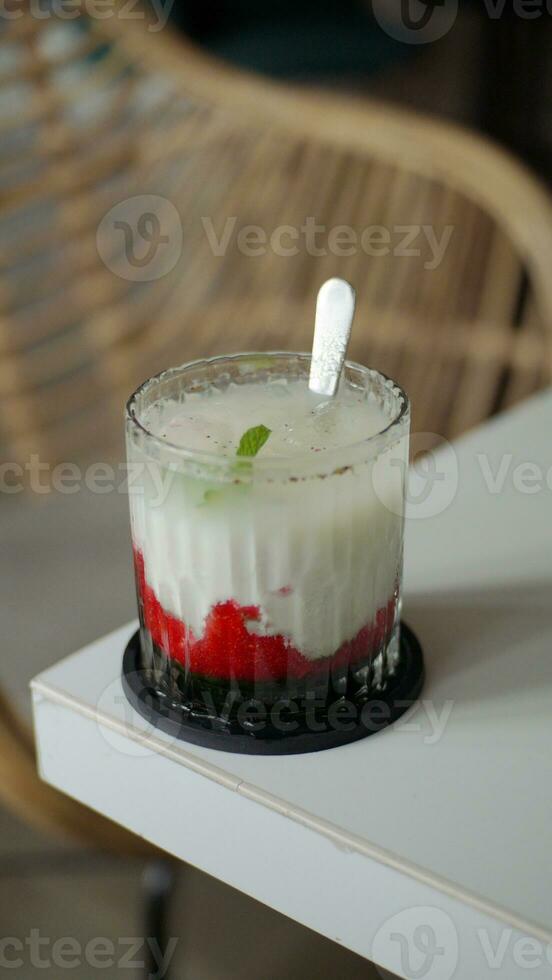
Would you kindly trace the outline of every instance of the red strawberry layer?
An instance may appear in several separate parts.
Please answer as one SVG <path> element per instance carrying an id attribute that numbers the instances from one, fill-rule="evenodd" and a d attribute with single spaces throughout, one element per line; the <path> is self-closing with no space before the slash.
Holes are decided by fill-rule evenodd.
<path id="1" fill-rule="evenodd" d="M 213 678 L 228 679 L 233 678 L 244 681 L 275 681 L 287 678 L 304 679 L 372 658 L 379 652 L 391 633 L 395 611 L 395 597 L 391 598 L 385 607 L 379 609 L 373 622 L 364 626 L 353 639 L 344 643 L 331 657 L 309 660 L 282 635 L 264 636 L 249 631 L 247 623 L 261 621 L 261 609 L 257 606 L 241 606 L 232 598 L 214 605 L 206 619 L 203 635 L 199 638 L 180 620 L 164 609 L 145 577 L 144 562 L 141 552 L 135 549 L 134 555 L 137 585 L 142 602 L 144 623 L 156 645 L 192 673 Z"/>

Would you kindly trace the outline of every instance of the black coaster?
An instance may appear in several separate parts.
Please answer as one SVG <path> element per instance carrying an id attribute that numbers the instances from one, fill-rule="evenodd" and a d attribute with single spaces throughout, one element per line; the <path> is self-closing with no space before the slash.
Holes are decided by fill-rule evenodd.
<path id="1" fill-rule="evenodd" d="M 131 638 L 124 652 L 122 672 L 123 688 L 131 704 L 149 723 L 174 737 L 199 745 L 235 753 L 274 755 L 312 752 L 346 744 L 371 735 L 393 723 L 410 708 L 421 692 L 424 680 L 424 666 L 422 649 L 415 635 L 405 624 L 401 624 L 400 655 L 396 671 L 386 682 L 381 691 L 359 692 L 350 697 L 333 695 L 327 703 L 304 696 L 300 702 L 283 699 L 268 706 L 258 698 L 242 698 L 238 705 L 233 699 L 231 712 L 219 712 L 213 704 L 170 700 L 153 686 L 150 672 L 141 667 L 140 635 L 138 630 Z"/>

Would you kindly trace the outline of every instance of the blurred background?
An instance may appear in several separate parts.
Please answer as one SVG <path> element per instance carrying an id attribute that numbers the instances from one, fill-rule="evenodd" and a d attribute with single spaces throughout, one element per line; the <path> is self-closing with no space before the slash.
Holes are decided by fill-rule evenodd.
<path id="1" fill-rule="evenodd" d="M 117 946 L 121 937 L 143 936 L 151 909 L 168 899 L 167 932 L 178 937 L 173 976 L 191 978 L 372 977 L 370 965 L 191 868 L 170 872 L 144 845 L 40 784 L 35 774 L 27 684 L 35 672 L 135 616 L 122 435 L 123 405 L 137 383 L 166 366 L 222 351 L 310 348 L 315 294 L 325 277 L 343 275 L 357 288 L 358 308 L 351 356 L 385 371 L 406 387 L 414 404 L 414 447 L 426 448 L 457 435 L 550 382 L 552 222 L 548 185 L 552 140 L 552 18 L 545 3 L 510 5 L 484 0 L 278 0 L 156 0 L 143 7 L 127 0 L 6 0 L 0 15 L 0 519 L 3 642 L 0 715 L 0 935 L 26 939 L 34 928 L 50 940 L 41 952 L 47 961 L 56 939 L 106 937 Z M 57 968 L 34 962 L 29 946 L 15 978 Z M 71 975 L 89 979 L 96 971 L 81 962 Z M 124 975 L 144 977 L 148 967 L 138 965 Z"/>

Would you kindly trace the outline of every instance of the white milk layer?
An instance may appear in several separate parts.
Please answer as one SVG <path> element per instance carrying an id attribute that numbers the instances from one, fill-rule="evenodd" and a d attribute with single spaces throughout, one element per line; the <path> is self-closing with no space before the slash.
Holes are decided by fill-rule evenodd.
<path id="1" fill-rule="evenodd" d="M 155 403 L 145 412 L 142 421 L 147 429 L 177 446 L 227 456 L 235 456 L 242 433 L 254 426 L 263 425 L 271 429 L 271 435 L 260 451 L 259 457 L 292 457 L 350 445 L 376 434 L 386 427 L 389 421 L 375 399 L 367 399 L 363 391 L 343 386 L 335 400 L 311 393 L 304 380 L 276 379 L 268 383 L 231 384 L 224 390 L 210 389 L 204 393 L 189 393 L 181 404 L 166 400 Z"/>
<path id="2" fill-rule="evenodd" d="M 145 463 L 142 485 L 130 493 L 133 542 L 143 553 L 146 578 L 164 607 L 201 636 L 208 611 L 216 604 L 232 598 L 241 605 L 261 608 L 261 622 L 250 622 L 249 629 L 268 634 L 282 634 L 309 659 L 329 656 L 360 631 L 392 597 L 400 572 L 402 556 L 403 485 L 407 446 L 404 438 L 372 459 L 368 458 L 322 477 L 258 479 L 249 484 L 215 483 L 182 473 L 171 472 L 142 454 L 135 444 L 129 447 L 130 460 Z M 231 385 L 224 392 L 189 394 L 184 402 L 165 402 L 152 406 L 140 421 L 151 431 L 178 446 L 234 457 L 241 436 L 247 428 L 262 424 L 272 430 L 257 458 L 296 458 L 358 443 L 385 429 L 390 421 L 376 402 L 357 390 L 343 389 L 331 403 L 309 392 L 304 381 Z"/>

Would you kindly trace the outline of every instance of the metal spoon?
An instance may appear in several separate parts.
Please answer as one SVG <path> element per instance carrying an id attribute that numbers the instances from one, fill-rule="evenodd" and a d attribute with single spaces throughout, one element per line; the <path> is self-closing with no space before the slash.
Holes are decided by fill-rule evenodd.
<path id="1" fill-rule="evenodd" d="M 350 336 L 355 307 L 355 291 L 349 283 L 339 278 L 331 278 L 324 283 L 318 292 L 316 308 L 314 336 L 309 381 L 309 389 L 317 394 L 333 397 L 336 393 L 342 371 Z"/>

